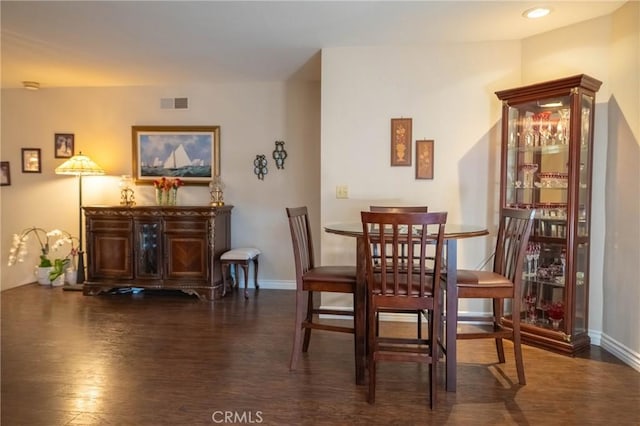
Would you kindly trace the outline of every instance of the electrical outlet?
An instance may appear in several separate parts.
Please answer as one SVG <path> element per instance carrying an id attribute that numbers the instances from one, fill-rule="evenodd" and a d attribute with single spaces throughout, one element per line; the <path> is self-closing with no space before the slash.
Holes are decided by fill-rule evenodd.
<path id="1" fill-rule="evenodd" d="M 336 186 L 336 198 L 341 199 L 347 199 L 348 197 L 348 186 L 346 185 L 340 185 Z"/>

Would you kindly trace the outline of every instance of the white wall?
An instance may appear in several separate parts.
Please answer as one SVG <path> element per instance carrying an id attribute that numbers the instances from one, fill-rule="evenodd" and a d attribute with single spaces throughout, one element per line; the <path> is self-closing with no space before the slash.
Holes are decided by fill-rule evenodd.
<path id="1" fill-rule="evenodd" d="M 318 177 L 320 82 L 291 81 L 286 83 L 231 84 L 215 86 L 90 88 L 41 89 L 37 93 L 14 89 L 2 91 L 2 131 L 1 159 L 11 163 L 11 185 L 1 188 L 1 285 L 3 290 L 33 281 L 32 271 L 37 259 L 37 245 L 25 263 L 7 267 L 6 262 L 12 234 L 34 224 L 46 229 L 61 228 L 78 234 L 78 186 L 75 178 L 54 175 L 53 169 L 65 160 L 54 158 L 53 145 L 55 132 L 75 133 L 76 153 L 81 150 L 104 168 L 109 176 L 83 179 L 83 204 L 119 204 L 118 176 L 131 173 L 131 125 L 221 125 L 222 176 L 226 184 L 225 201 L 235 206 L 232 215 L 232 246 L 252 245 L 261 249 L 260 278 L 264 286 L 292 285 L 294 277 L 290 238 L 284 206 L 309 204 L 318 206 L 319 181 Z M 24 147 L 40 148 L 42 152 L 42 174 L 22 174 L 20 167 L 20 149 Z M 208 188 L 190 186 L 179 190 L 179 204 L 202 205 L 209 203 Z M 160 110 L 161 97 L 189 97 L 189 111 Z M 288 155 L 284 170 L 277 170 L 271 157 L 275 140 L 284 140 Z M 257 154 L 265 154 L 269 160 L 269 173 L 262 182 L 254 175 L 252 162 Z M 152 186 L 138 186 L 134 191 L 138 204 L 154 204 Z"/>
<path id="2" fill-rule="evenodd" d="M 640 196 L 640 3 L 635 2 L 627 4 L 613 15 L 611 67 L 611 93 L 608 110 L 608 136 L 605 199 L 606 214 L 603 301 L 603 346 L 622 358 L 634 359 L 638 370 L 640 370 L 640 314 L 640 288 L 637 284 L 640 276 Z"/>
<path id="3" fill-rule="evenodd" d="M 427 204 L 431 211 L 449 211 L 449 223 L 474 223 L 493 226 L 497 217 L 498 200 L 500 132 L 498 126 L 502 106 L 493 92 L 520 84 L 520 42 L 495 42 L 436 46 L 346 48 L 323 49 L 322 63 L 322 224 L 343 221 L 360 222 L 359 212 L 377 203 Z M 416 180 L 414 167 L 390 167 L 390 118 L 413 118 L 413 139 L 435 139 L 435 175 L 433 180 Z M 355 263 L 355 240 L 322 232 L 322 262 L 328 264 Z M 477 238 L 459 242 L 459 264 L 463 267 L 478 267 L 490 252 L 493 242 L 490 238 Z M 349 199 L 335 199 L 335 187 L 342 184 L 349 185 Z M 322 302 L 332 303 L 326 296 Z"/>

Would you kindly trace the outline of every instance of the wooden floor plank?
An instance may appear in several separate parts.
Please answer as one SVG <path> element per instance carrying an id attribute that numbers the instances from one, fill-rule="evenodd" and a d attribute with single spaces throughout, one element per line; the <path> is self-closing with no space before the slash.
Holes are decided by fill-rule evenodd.
<path id="1" fill-rule="evenodd" d="M 428 409 L 427 366 L 383 363 L 379 367 L 376 405 L 366 403 L 367 386 L 356 386 L 353 379 L 353 335 L 314 331 L 309 353 L 302 355 L 297 372 L 288 371 L 294 319 L 294 292 L 281 290 L 252 291 L 246 302 L 241 291 L 209 303 L 178 293 L 152 293 L 91 296 L 35 285 L 27 285 L 1 292 L 1 425 L 209 425 L 219 423 L 282 425 L 386 425 L 390 424 L 507 425 L 547 424 L 554 425 L 640 424 L 640 374 L 596 346 L 589 353 L 573 358 L 526 346 L 524 352 L 527 386 L 518 386 L 510 343 L 506 343 L 507 363 L 497 365 L 492 341 L 462 341 L 459 345 L 458 393 L 444 393 L 444 362 L 439 367 L 438 409 Z M 383 328 L 412 332 L 414 324 L 386 323 Z"/>

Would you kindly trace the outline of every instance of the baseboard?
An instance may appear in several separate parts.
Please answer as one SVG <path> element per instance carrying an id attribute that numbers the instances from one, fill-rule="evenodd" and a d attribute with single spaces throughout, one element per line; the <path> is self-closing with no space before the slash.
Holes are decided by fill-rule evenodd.
<path id="1" fill-rule="evenodd" d="M 258 280 L 260 289 L 267 289 L 290 290 L 294 290 L 295 292 L 296 286 L 295 281 L 268 280 Z M 248 288 L 251 289 L 255 288 L 254 280 L 250 279 L 248 283 Z M 244 280 L 241 274 L 241 279 L 239 284 L 242 289 L 244 285 Z"/>
<path id="2" fill-rule="evenodd" d="M 602 333 L 599 346 L 606 350 L 638 372 L 640 372 L 640 353 L 634 351 L 612 338 Z"/>

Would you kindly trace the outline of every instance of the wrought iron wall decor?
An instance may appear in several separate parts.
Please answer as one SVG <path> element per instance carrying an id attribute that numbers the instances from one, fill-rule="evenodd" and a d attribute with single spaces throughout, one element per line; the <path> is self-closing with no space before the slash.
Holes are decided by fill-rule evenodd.
<path id="1" fill-rule="evenodd" d="M 275 141 L 275 148 L 272 155 L 275 161 L 276 165 L 278 169 L 284 169 L 284 162 L 287 156 L 287 152 L 284 148 L 284 141 Z"/>
<path id="2" fill-rule="evenodd" d="M 264 180 L 264 176 L 268 173 L 266 156 L 264 155 L 256 155 L 256 157 L 253 163 L 254 165 L 254 172 L 260 180 Z"/>

